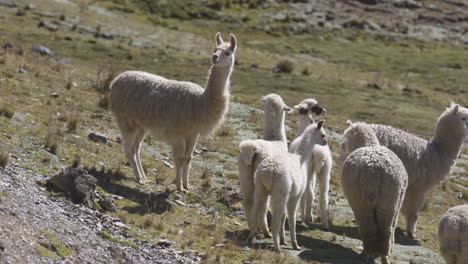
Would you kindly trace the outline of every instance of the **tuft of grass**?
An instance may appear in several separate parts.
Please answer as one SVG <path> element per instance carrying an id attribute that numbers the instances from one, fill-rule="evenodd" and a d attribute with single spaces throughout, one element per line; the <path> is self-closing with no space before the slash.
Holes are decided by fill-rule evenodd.
<path id="1" fill-rule="evenodd" d="M 102 108 L 107 110 L 109 108 L 110 104 L 109 99 L 107 95 L 104 95 L 99 97 L 98 106 Z"/>
<path id="2" fill-rule="evenodd" d="M 468 200 L 468 191 L 467 190 L 463 190 L 465 191 L 462 191 L 461 195 L 461 199 L 464 200 Z"/>
<path id="3" fill-rule="evenodd" d="M 81 157 L 77 155 L 74 159 L 71 166 L 73 168 L 78 168 L 81 163 Z"/>
<path id="4" fill-rule="evenodd" d="M 37 245 L 35 248 L 36 250 L 41 256 L 49 258 L 54 259 L 61 257 L 66 257 L 70 255 L 71 255 L 71 251 L 60 241 L 56 238 L 50 233 L 46 231 L 38 231 L 42 234 L 48 239 L 49 243 L 50 244 L 44 245 Z"/>
<path id="5" fill-rule="evenodd" d="M 97 71 L 96 79 L 93 85 L 94 90 L 100 94 L 104 94 L 105 95 L 109 92 L 110 84 L 112 81 L 117 75 L 117 70 L 112 66 L 108 64 L 109 65 L 101 66 Z"/>
<path id="6" fill-rule="evenodd" d="M 55 155 L 57 154 L 59 147 L 59 143 L 57 140 L 58 135 L 52 132 L 53 131 L 49 129 L 46 136 L 45 141 L 44 148 L 45 146 L 46 150 Z"/>
<path id="7" fill-rule="evenodd" d="M 0 153 L 0 167 L 5 168 L 7 166 L 9 159 L 9 154 L 7 153 L 3 150 L 1 150 Z"/>
<path id="8" fill-rule="evenodd" d="M 76 112 L 72 112 L 74 113 L 69 114 L 67 118 L 67 125 L 66 125 L 68 133 L 69 132 L 76 132 L 78 125 L 79 122 L 81 118 L 79 114 Z"/>
<path id="9" fill-rule="evenodd" d="M 39 255 L 46 258 L 53 259 L 57 259 L 58 257 L 54 252 L 40 245 L 36 245 L 34 248 Z"/>
<path id="10" fill-rule="evenodd" d="M 233 129 L 229 126 L 223 126 L 223 127 L 219 129 L 216 133 L 217 136 L 222 137 L 233 136 L 234 134 L 234 133 Z"/>
<path id="11" fill-rule="evenodd" d="M 10 119 L 14 116 L 14 112 L 15 113 L 13 109 L 6 105 L 0 105 L 0 116 L 2 115 L 9 119 Z"/>
<path id="12" fill-rule="evenodd" d="M 107 232 L 105 231 L 103 231 L 98 234 L 105 239 L 106 239 L 112 242 L 121 244 L 122 245 L 129 246 L 134 248 L 138 248 L 140 247 L 136 244 L 132 242 L 126 240 L 122 240 L 114 237 Z"/>
<path id="13" fill-rule="evenodd" d="M 274 72 L 279 73 L 286 73 L 288 74 L 293 72 L 294 68 L 294 64 L 292 61 L 288 60 L 283 60 L 279 62 L 278 62 L 273 70 Z"/>

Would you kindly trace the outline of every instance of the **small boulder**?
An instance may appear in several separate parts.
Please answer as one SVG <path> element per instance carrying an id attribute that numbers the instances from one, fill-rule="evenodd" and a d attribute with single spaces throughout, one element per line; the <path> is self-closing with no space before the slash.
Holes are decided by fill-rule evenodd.
<path id="1" fill-rule="evenodd" d="M 40 45 L 37 45 L 32 48 L 32 52 L 37 53 L 43 56 L 53 56 L 53 52 L 48 48 L 44 46 Z"/>
<path id="2" fill-rule="evenodd" d="M 17 6 L 15 1 L 13 0 L 0 0 L 0 6 L 4 6 L 6 7 L 13 8 Z"/>
<path id="3" fill-rule="evenodd" d="M 420 3 L 416 1 L 412 0 L 394 0 L 393 3 L 394 6 L 400 8 L 415 9 L 423 7 L 424 6 Z"/>
<path id="4" fill-rule="evenodd" d="M 58 30 L 59 29 L 57 25 L 50 23 L 49 23 L 45 21 L 40 21 L 37 26 L 39 28 L 43 27 L 44 28 L 52 32 L 54 32 Z"/>
<path id="5" fill-rule="evenodd" d="M 108 197 L 103 197 L 98 200 L 98 203 L 104 211 L 115 212 L 116 212 L 117 208 L 117 207 L 114 202 L 112 198 Z"/>
<path id="6" fill-rule="evenodd" d="M 22 16 L 26 15 L 26 12 L 21 8 L 19 8 L 16 13 L 16 16 Z"/>
<path id="7" fill-rule="evenodd" d="M 98 132 L 92 132 L 88 134 L 88 138 L 92 141 L 100 143 L 106 144 L 108 140 L 108 137 L 105 135 Z"/>
<path id="8" fill-rule="evenodd" d="M 90 208 L 93 208 L 94 203 L 95 199 L 95 190 L 97 182 L 97 179 L 89 174 L 86 170 L 74 168 L 68 168 L 64 171 L 56 175 L 47 181 L 46 186 L 50 189 L 57 192 L 62 192 L 65 196 L 70 198 L 74 203 L 80 203 L 85 205 Z"/>
<path id="9" fill-rule="evenodd" d="M 159 240 L 159 241 L 157 245 L 162 247 L 165 248 L 170 247 L 174 245 L 174 242 L 170 240 L 166 239 L 163 239 Z"/>

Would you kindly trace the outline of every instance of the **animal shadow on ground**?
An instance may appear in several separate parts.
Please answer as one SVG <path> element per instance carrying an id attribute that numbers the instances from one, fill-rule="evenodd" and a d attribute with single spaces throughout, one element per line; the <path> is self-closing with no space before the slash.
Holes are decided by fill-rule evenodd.
<path id="1" fill-rule="evenodd" d="M 363 263 L 360 255 L 353 250 L 349 248 L 342 246 L 338 244 L 323 240 L 318 239 L 300 234 L 299 233 L 297 237 L 299 245 L 304 249 L 297 255 L 302 259 L 308 261 L 319 261 L 323 262 L 340 264 L 347 263 L 351 263 L 356 264 Z"/>
<path id="2" fill-rule="evenodd" d="M 146 192 L 116 183 L 118 181 L 126 178 L 125 174 L 119 171 L 106 170 L 104 167 L 100 170 L 94 168 L 85 168 L 89 174 L 95 177 L 98 181 L 98 185 L 107 192 L 113 194 L 121 196 L 139 204 L 139 206 L 133 207 L 124 207 L 123 209 L 130 213 L 144 215 L 142 214 L 152 213 L 161 214 L 172 209 L 172 205 L 168 200 L 168 199 L 172 192 L 167 190 L 163 192 Z"/>
<path id="3" fill-rule="evenodd" d="M 273 244 L 271 240 L 267 241 L 262 241 L 264 240 L 263 235 L 261 235 L 257 234 L 257 238 L 261 238 L 261 242 L 257 240 L 257 241 L 251 244 L 250 244 L 246 242 L 250 232 L 247 228 L 243 230 L 233 231 L 226 231 L 225 234 L 225 238 L 232 241 L 233 243 L 234 244 L 240 247 L 248 246 L 254 248 L 262 249 L 266 249 L 270 248 L 273 249 Z"/>

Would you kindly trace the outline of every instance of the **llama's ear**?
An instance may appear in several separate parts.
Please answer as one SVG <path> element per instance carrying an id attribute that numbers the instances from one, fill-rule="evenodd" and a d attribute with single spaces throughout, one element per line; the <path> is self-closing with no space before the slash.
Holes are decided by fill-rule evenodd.
<path id="1" fill-rule="evenodd" d="M 219 31 L 217 34 L 216 32 L 215 41 L 216 45 L 218 46 L 222 44 L 223 42 L 224 44 L 223 38 L 222 40 L 221 35 Z"/>
<path id="2" fill-rule="evenodd" d="M 324 126 L 322 125 L 326 122 L 324 120 L 320 120 L 319 122 L 318 120 L 317 127 L 319 129 L 320 129 Z"/>
<path id="3" fill-rule="evenodd" d="M 455 104 L 455 106 L 453 108 L 452 112 L 455 116 L 457 114 L 459 109 L 459 105 L 458 104 Z"/>
<path id="4" fill-rule="evenodd" d="M 307 114 L 308 111 L 307 104 L 301 104 L 294 106 L 294 109 L 298 111 L 299 114 Z"/>
<path id="5" fill-rule="evenodd" d="M 314 105 L 310 110 L 311 110 L 311 112 L 316 114 L 317 115 L 326 114 L 326 110 L 318 105 Z"/>
<path id="6" fill-rule="evenodd" d="M 284 111 L 288 113 L 290 113 L 294 111 L 295 110 L 291 108 L 286 105 L 284 105 L 283 108 Z"/>
<path id="7" fill-rule="evenodd" d="M 346 123 L 347 125 L 352 126 L 353 124 L 354 123 L 350 120 L 347 120 Z"/>
<path id="8" fill-rule="evenodd" d="M 234 34 L 231 33 L 230 36 L 230 47 L 235 53 L 237 46 L 237 40 Z"/>

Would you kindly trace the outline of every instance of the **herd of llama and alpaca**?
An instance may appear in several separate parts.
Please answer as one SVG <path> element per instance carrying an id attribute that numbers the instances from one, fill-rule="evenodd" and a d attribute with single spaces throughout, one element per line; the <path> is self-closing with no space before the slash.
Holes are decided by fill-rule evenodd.
<path id="1" fill-rule="evenodd" d="M 381 256 L 382 263 L 388 263 L 398 216 L 401 211 L 406 221 L 408 237 L 415 239 L 416 223 L 426 198 L 438 184 L 447 177 L 468 135 L 468 109 L 453 103 L 438 117 L 433 138 L 429 141 L 390 126 L 347 121 L 349 126 L 344 132 L 339 161 L 342 188 L 357 221 L 359 233 L 363 243 L 363 255 L 367 261 Z M 293 108 L 288 107 L 278 94 L 269 94 L 263 98 L 264 118 L 263 139 L 244 140 L 239 144 L 240 155 L 238 160 L 240 189 L 243 196 L 242 203 L 250 232 L 248 241 L 252 242 L 259 229 L 265 237 L 273 237 L 275 251 L 281 254 L 280 245 L 285 243 L 285 222 L 287 217 L 293 249 L 300 249 L 296 239 L 296 214 L 299 208 L 303 221 L 312 221 L 312 205 L 315 199 L 315 185 L 318 180 L 321 222 L 324 229 L 328 229 L 328 195 L 330 175 L 333 161 L 323 122 L 314 120 L 327 112 L 314 98 L 305 99 Z M 185 192 L 189 191 L 189 173 L 193 151 L 199 136 L 209 137 L 222 123 L 228 109 L 230 94 L 230 77 L 233 70 L 237 45 L 237 38 L 232 34 L 226 43 L 217 32 L 215 39 L 216 46 L 212 56 L 212 64 L 205 89 L 194 83 L 166 79 L 160 76 L 138 71 L 124 72 L 112 81 L 110 94 L 111 110 L 115 117 L 122 136 L 126 156 L 139 182 L 145 184 L 146 176 L 141 163 L 140 153 L 143 140 L 148 135 L 171 145 L 176 169 L 176 183 L 178 191 Z M 439 226 L 440 249 L 445 260 L 450 264 L 468 264 L 468 204 L 449 209 L 443 216 Z M 285 115 L 297 110 L 297 137 L 288 145 L 285 130 Z M 267 217 L 268 209 L 272 215 L 271 234 L 268 226 Z"/>

